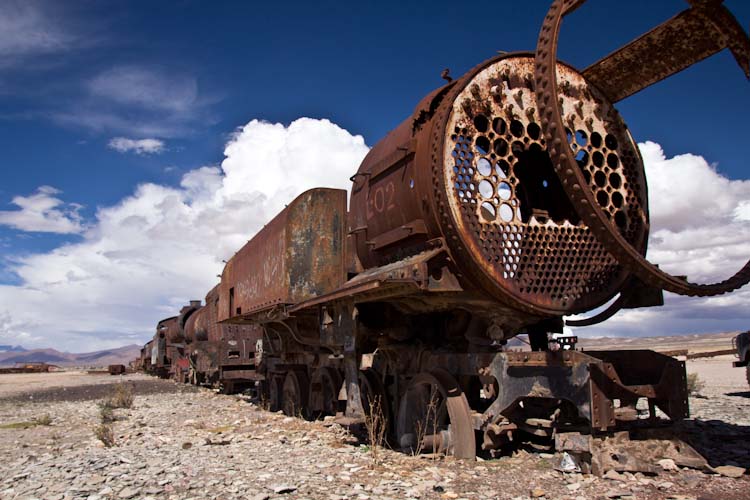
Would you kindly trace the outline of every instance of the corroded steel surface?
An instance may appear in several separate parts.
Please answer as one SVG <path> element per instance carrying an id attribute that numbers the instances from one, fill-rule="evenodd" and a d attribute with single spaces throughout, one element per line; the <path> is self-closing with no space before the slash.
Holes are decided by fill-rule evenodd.
<path id="1" fill-rule="evenodd" d="M 341 190 L 319 188 L 307 191 L 299 196 L 250 240 L 226 265 L 221 279 L 218 317 L 219 321 L 237 317 L 279 304 L 295 303 L 332 290 L 341 285 L 345 279 L 344 236 L 346 213 L 346 192 Z"/>
<path id="2" fill-rule="evenodd" d="M 533 60 L 530 56 L 501 59 L 483 68 L 456 97 L 445 128 L 443 183 L 447 188 L 449 210 L 467 251 L 484 274 L 499 283 L 519 301 L 561 311 L 580 310 L 608 300 L 619 287 L 625 277 L 622 269 L 581 221 L 557 180 L 547 154 L 532 84 Z M 577 163 L 611 219 L 615 221 L 630 243 L 644 252 L 648 226 L 646 185 L 642 163 L 636 147 L 629 135 L 605 120 L 617 121 L 603 95 L 587 84 L 577 71 L 558 63 L 560 77 L 573 91 L 561 97 L 568 112 L 567 119 L 570 140 L 577 152 Z"/>
<path id="3" fill-rule="evenodd" d="M 160 322 L 157 327 L 157 333 L 160 337 L 163 334 L 168 343 L 174 343 L 183 340 L 181 330 L 178 321 L 178 317 L 173 317 Z"/>
<path id="4" fill-rule="evenodd" d="M 750 77 L 750 43 L 741 26 L 726 8 L 721 5 L 721 1 L 693 1 L 694 7 L 684 11 L 584 70 L 584 77 L 600 89 L 613 103 L 623 99 L 725 48 L 730 49 L 746 76 Z"/>
<path id="5" fill-rule="evenodd" d="M 538 321 L 539 317 L 585 311 L 604 303 L 619 291 L 627 275 L 582 222 L 554 175 L 541 129 L 532 80 L 534 61 L 530 54 L 513 54 L 488 60 L 422 101 L 413 115 L 372 150 L 353 179 L 350 225 L 362 263 L 383 263 L 426 248 L 431 240 L 444 239 L 461 275 L 465 289 L 479 289 L 518 312 L 505 321 L 514 325 Z M 581 74 L 561 64 L 560 72 L 578 91 L 569 98 L 571 141 L 576 141 L 589 183 L 599 191 L 600 200 L 634 246 L 644 253 L 648 230 L 646 186 L 641 159 L 630 135 L 607 121 L 609 106 L 602 94 L 587 85 Z M 396 152 L 388 155 L 387 146 Z"/>
<path id="6" fill-rule="evenodd" d="M 733 276 L 722 282 L 711 284 L 693 284 L 680 277 L 670 275 L 662 271 L 645 259 L 643 250 L 631 242 L 618 223 L 607 211 L 594 188 L 577 162 L 575 146 L 566 134 L 567 113 L 573 112 L 562 100 L 576 90 L 575 86 L 566 86 L 556 63 L 558 38 L 563 16 L 579 7 L 584 0 L 554 1 L 541 29 L 537 48 L 535 68 L 535 90 L 540 111 L 545 140 L 551 145 L 548 149 L 555 171 L 567 196 L 573 203 L 582 220 L 611 255 L 630 272 L 635 274 L 646 284 L 683 295 L 706 296 L 721 294 L 739 288 L 750 281 L 750 260 Z M 658 45 L 642 60 L 660 60 L 661 54 Z M 613 121 L 613 132 L 621 134 L 627 133 L 623 123 Z M 734 34 L 741 37 L 738 44 L 747 46 L 747 36 L 741 29 L 739 34 L 734 30 Z M 740 63 L 747 67 L 747 50 L 743 55 L 739 53 Z M 718 45 L 708 48 L 706 53 L 713 53 L 723 46 Z M 708 2 L 714 8 L 720 8 L 720 2 Z M 676 55 L 668 52 L 665 56 L 668 61 Z M 671 67 L 674 63 L 668 62 L 664 65 Z M 726 16 L 733 19 L 727 11 Z M 701 24 L 698 29 L 706 27 Z"/>

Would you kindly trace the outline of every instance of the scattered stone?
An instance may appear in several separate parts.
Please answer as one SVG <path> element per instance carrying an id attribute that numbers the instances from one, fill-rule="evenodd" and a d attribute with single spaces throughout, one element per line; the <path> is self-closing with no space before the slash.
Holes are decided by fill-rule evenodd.
<path id="1" fill-rule="evenodd" d="M 626 481 L 626 477 L 622 474 L 612 469 L 606 472 L 603 476 L 605 478 L 611 480 L 622 481 Z"/>
<path id="2" fill-rule="evenodd" d="M 606 498 L 618 499 L 622 498 L 625 496 L 629 495 L 630 493 L 625 491 L 619 490 L 608 490 L 605 494 Z"/>
<path id="3" fill-rule="evenodd" d="M 297 490 L 297 486 L 287 485 L 275 485 L 270 487 L 274 493 L 278 494 L 291 493 Z"/>
<path id="4" fill-rule="evenodd" d="M 117 447 L 97 449 L 92 432 L 100 417 L 96 401 L 56 402 L 40 410 L 67 424 L 65 428 L 35 428 L 33 432 L 0 430 L 0 456 L 13 457 L 0 463 L 0 498 L 39 498 L 57 500 L 80 498 L 91 500 L 200 500 L 208 491 L 213 498 L 263 500 L 302 497 L 311 500 L 394 500 L 400 498 L 458 500 L 465 498 L 516 498 L 520 500 L 562 498 L 576 500 L 603 497 L 618 500 L 664 497 L 671 494 L 673 499 L 717 498 L 737 487 L 737 479 L 717 475 L 710 478 L 695 470 L 680 469 L 680 459 L 662 461 L 660 468 L 671 472 L 657 476 L 609 471 L 602 478 L 573 471 L 562 473 L 548 467 L 559 462 L 561 455 L 520 452 L 484 462 L 464 462 L 431 454 L 417 458 L 382 447 L 378 465 L 373 463 L 370 448 L 362 445 L 349 431 L 332 420 L 311 422 L 266 412 L 254 404 L 203 390 L 138 396 L 134 409 L 118 412 L 120 419 L 114 423 Z M 744 419 L 730 422 L 726 408 L 714 421 L 687 420 L 683 424 L 696 431 L 692 438 L 703 439 L 701 446 L 716 461 L 739 470 L 716 468 L 717 474 L 737 474 L 749 465 L 745 448 L 736 444 L 750 439 Z M 40 412 L 39 402 L 8 404 L 0 395 L 0 422 L 28 420 Z M 745 407 L 735 406 L 738 415 L 750 409 L 750 400 Z M 182 387 L 168 382 L 155 381 L 167 387 Z M 528 483 L 532 470 L 535 483 Z M 585 470 L 585 462 L 575 463 Z"/>
<path id="5" fill-rule="evenodd" d="M 661 459 L 656 463 L 665 471 L 675 471 L 679 470 L 679 467 L 678 467 L 673 459 L 667 459 L 669 458 L 665 459 Z"/>
<path id="6" fill-rule="evenodd" d="M 140 489 L 139 488 L 135 488 L 125 487 L 118 493 L 118 497 L 124 499 L 128 499 L 134 497 L 139 494 Z"/>
<path id="7" fill-rule="evenodd" d="M 738 478 L 745 474 L 746 470 L 745 468 L 729 465 L 714 467 L 713 471 L 723 476 L 734 478 Z"/>
<path id="8" fill-rule="evenodd" d="M 576 491 L 580 489 L 581 487 L 581 483 L 577 482 L 575 483 L 567 484 L 566 487 L 569 491 Z"/>

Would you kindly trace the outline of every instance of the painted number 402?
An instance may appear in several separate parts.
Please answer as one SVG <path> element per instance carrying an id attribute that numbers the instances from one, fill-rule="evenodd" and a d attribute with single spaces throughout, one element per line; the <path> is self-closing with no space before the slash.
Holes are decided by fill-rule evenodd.
<path id="1" fill-rule="evenodd" d="M 368 219 L 374 216 L 375 213 L 381 213 L 395 207 L 394 201 L 395 189 L 393 182 L 389 181 L 384 186 L 382 185 L 370 190 L 367 205 L 367 215 Z"/>

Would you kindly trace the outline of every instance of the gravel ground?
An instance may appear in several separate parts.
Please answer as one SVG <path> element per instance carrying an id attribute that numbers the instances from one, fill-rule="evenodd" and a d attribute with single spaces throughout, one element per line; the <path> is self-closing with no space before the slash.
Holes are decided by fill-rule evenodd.
<path id="1" fill-rule="evenodd" d="M 734 478 L 687 469 L 664 471 L 657 475 L 611 474 L 604 478 L 554 471 L 558 456 L 517 452 L 514 456 L 470 463 L 441 458 L 414 457 L 381 448 L 376 455 L 344 429 L 329 422 L 309 422 L 268 412 L 238 397 L 220 395 L 142 376 L 128 376 L 123 380 L 135 389 L 134 407 L 115 410 L 114 447 L 106 448 L 93 434 L 101 419 L 97 400 L 113 392 L 112 377 L 97 376 L 95 385 L 82 375 L 51 374 L 31 390 L 0 391 L 0 499 L 32 498 L 49 499 L 79 498 L 256 499 L 418 499 L 551 498 L 580 499 L 608 498 L 653 499 L 748 499 L 750 475 Z M 734 380 L 730 360 L 701 360 L 690 363 L 688 371 L 696 371 L 706 384 L 701 392 L 705 398 L 691 398 L 694 419 L 683 424 L 685 430 L 699 445 L 711 464 L 750 467 L 750 423 L 750 394 L 746 385 Z M 46 415 L 51 418 L 51 425 L 32 425 Z"/>

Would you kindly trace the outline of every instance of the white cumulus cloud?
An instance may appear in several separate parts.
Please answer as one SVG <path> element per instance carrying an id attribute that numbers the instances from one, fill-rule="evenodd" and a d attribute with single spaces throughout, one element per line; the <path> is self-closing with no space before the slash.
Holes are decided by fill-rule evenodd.
<path id="1" fill-rule="evenodd" d="M 691 282 L 706 283 L 721 281 L 738 271 L 750 257 L 750 214 L 748 202 L 750 198 L 750 180 L 732 180 L 722 175 L 700 155 L 684 154 L 667 158 L 661 146 L 652 141 L 639 144 L 644 161 L 648 181 L 651 228 L 647 258 L 667 272 L 676 275 L 686 275 Z M 625 310 L 598 326 L 576 329 L 579 335 L 615 336 L 620 335 L 655 335 L 728 331 L 750 328 L 750 284 L 739 290 L 722 296 L 707 298 L 692 298 L 665 293 L 665 306 L 634 310 Z"/>
<path id="2" fill-rule="evenodd" d="M 16 336 L 25 335 L 29 346 L 52 346 L 81 351 L 111 347 L 130 342 L 142 343 L 152 332 L 157 320 L 173 314 L 189 299 L 202 298 L 215 283 L 223 265 L 221 260 L 229 257 L 286 204 L 303 191 L 316 186 L 349 188 L 348 178 L 357 168 L 368 149 L 362 137 L 353 135 L 327 120 L 301 118 L 287 126 L 254 120 L 237 131 L 226 146 L 224 159 L 220 166 L 207 166 L 187 172 L 176 187 L 148 183 L 138 186 L 134 193 L 113 206 L 100 208 L 84 232 L 82 242 L 64 245 L 50 252 L 16 257 L 12 270 L 22 282 L 17 286 L 0 286 L 0 318 L 5 318 L 0 333 L 0 343 L 11 343 Z"/>
<path id="3" fill-rule="evenodd" d="M 40 186 L 36 192 L 28 196 L 17 196 L 13 198 L 11 204 L 18 206 L 19 210 L 0 211 L 0 225 L 5 225 L 22 231 L 33 232 L 44 232 L 64 234 L 80 233 L 83 229 L 78 211 L 83 207 L 74 203 L 65 203 L 54 195 L 61 193 L 60 191 L 50 186 Z"/>
<path id="4" fill-rule="evenodd" d="M 122 153 L 133 152 L 139 155 L 148 154 L 158 154 L 164 151 L 165 143 L 160 140 L 151 138 L 139 139 L 133 139 L 122 137 L 114 137 L 108 143 L 108 147 Z"/>

